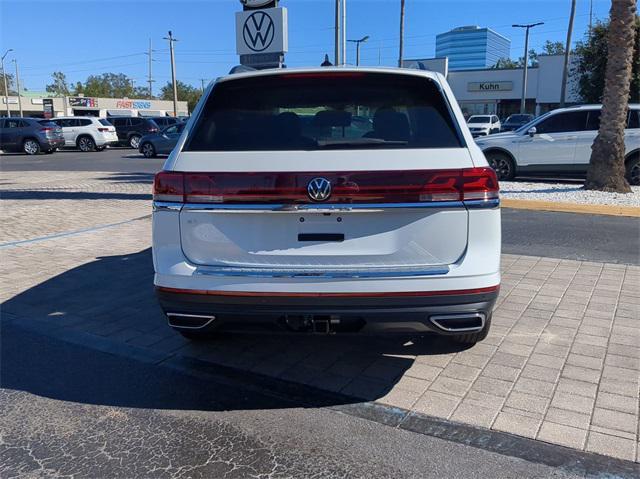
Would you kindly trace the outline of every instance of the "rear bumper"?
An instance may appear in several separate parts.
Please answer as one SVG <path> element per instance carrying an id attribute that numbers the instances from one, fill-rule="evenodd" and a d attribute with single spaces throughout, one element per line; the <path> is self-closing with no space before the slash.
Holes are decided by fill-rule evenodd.
<path id="1" fill-rule="evenodd" d="M 156 286 L 156 292 L 163 311 L 168 315 L 170 324 L 176 328 L 234 331 L 329 332 L 390 333 L 416 333 L 463 334 L 470 331 L 444 327 L 448 318 L 473 317 L 478 318 L 476 331 L 490 315 L 499 291 L 499 286 L 466 290 L 423 292 L 369 293 L 260 293 L 184 290 Z"/>
<path id="2" fill-rule="evenodd" d="M 64 147 L 65 145 L 65 140 L 63 139 L 47 138 L 43 139 L 39 139 L 41 140 L 39 141 L 41 149 L 47 149 Z"/>

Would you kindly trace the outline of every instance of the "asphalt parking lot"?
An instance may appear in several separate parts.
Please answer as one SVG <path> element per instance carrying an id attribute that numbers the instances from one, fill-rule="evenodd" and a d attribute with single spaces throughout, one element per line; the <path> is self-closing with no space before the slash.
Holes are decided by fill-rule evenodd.
<path id="1" fill-rule="evenodd" d="M 233 336 L 204 343 L 189 343 L 168 328 L 153 296 L 150 245 L 150 185 L 163 159 L 146 160 L 130 149 L 116 149 L 94 154 L 67 152 L 34 158 L 17 155 L 0 156 L 0 222 L 0 299 L 2 303 L 2 368 L 11 367 L 11 374 L 0 374 L 3 430 L 9 432 L 2 447 L 24 452 L 0 474 L 40 474 L 50 464 L 71 472 L 85 464 L 103 467 L 104 475 L 121 475 L 127 451 L 109 439 L 104 455 L 91 462 L 68 439 L 90 446 L 100 439 L 81 431 L 119 426 L 134 441 L 145 423 L 149 437 L 166 437 L 168 452 L 160 460 L 170 463 L 195 465 L 211 475 L 223 464 L 255 465 L 257 474 L 274 472 L 269 466 L 295 463 L 287 450 L 273 446 L 296 429 L 317 431 L 316 438 L 295 443 L 302 457 L 314 457 L 318 449 L 325 462 L 304 465 L 321 476 L 351 476 L 349 466 L 367 458 L 397 456 L 398 461 L 373 462 L 368 474 L 377 477 L 425 477 L 424 469 L 446 476 L 477 474 L 494 477 L 603 476 L 633 477 L 638 475 L 638 393 L 640 386 L 638 219 L 504 209 L 503 284 L 489 338 L 469 349 L 430 337 L 389 338 Z M 189 446 L 175 447 L 176 435 L 187 427 L 201 432 L 204 458 L 191 459 Z M 478 464 L 425 462 L 439 448 L 456 448 L 461 456 L 477 458 Z M 152 467 L 153 452 L 140 447 L 140 475 Z M 329 447 L 328 438 L 357 437 L 371 446 L 364 448 L 352 441 Z M 168 385 L 172 382 L 197 397 L 186 403 Z M 148 390 L 130 388 L 136 377 L 157 376 L 163 380 L 141 382 Z M 48 420 L 55 424 L 46 442 L 38 422 Z M 35 422 L 20 423 L 26 409 Z M 173 373 L 200 378 L 193 384 Z M 222 433 L 208 437 L 206 424 Z M 89 367 L 96 374 L 88 377 L 78 365 Z M 417 446 L 410 452 L 400 446 L 408 441 Z M 233 444 L 252 444 L 240 453 Z M 340 469 L 338 450 L 347 455 Z M 273 460 L 255 456 L 252 451 L 261 451 Z M 297 475 L 285 467 L 279 476 Z M 221 463 L 206 461 L 214 453 Z"/>

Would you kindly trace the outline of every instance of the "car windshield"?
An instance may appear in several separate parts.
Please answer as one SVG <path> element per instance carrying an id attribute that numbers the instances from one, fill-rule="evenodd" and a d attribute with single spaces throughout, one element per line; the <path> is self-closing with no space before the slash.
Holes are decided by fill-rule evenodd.
<path id="1" fill-rule="evenodd" d="M 438 87 L 431 79 L 415 75 L 394 75 L 378 73 L 328 71 L 324 72 L 289 73 L 223 81 L 215 85 L 185 147 L 185 151 L 301 150 L 379 148 L 459 148 L 462 144 L 448 107 Z"/>
<path id="2" fill-rule="evenodd" d="M 491 121 L 491 117 L 489 116 L 473 116 L 469 118 L 468 123 L 490 123 Z"/>

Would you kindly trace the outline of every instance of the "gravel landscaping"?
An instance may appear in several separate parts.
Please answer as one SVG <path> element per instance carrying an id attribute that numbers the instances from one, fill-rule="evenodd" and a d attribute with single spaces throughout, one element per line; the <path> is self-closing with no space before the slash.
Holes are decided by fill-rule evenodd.
<path id="1" fill-rule="evenodd" d="M 630 194 L 609 193 L 596 191 L 587 191 L 582 189 L 582 183 L 550 183 L 536 182 L 502 181 L 500 185 L 502 199 L 516 199 L 581 204 L 623 206 L 640 207 L 640 186 L 633 186 Z"/>

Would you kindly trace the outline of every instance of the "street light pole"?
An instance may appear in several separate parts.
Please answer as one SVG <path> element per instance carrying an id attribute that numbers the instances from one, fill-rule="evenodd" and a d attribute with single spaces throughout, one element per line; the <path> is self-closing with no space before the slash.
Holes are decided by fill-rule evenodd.
<path id="1" fill-rule="evenodd" d="M 18 64 L 16 59 L 12 60 L 15 66 L 16 82 L 16 87 L 18 96 L 19 112 L 19 116 L 23 118 L 23 112 L 20 93 L 20 84 L 19 75 Z"/>
<path id="2" fill-rule="evenodd" d="M 10 115 L 10 111 L 8 93 L 8 88 L 6 75 L 6 71 L 4 67 L 4 60 L 6 56 L 7 56 L 9 52 L 13 51 L 13 49 L 8 49 L 2 56 L 0 59 L 0 69 L 1 67 L 4 83 L 4 87 L 5 93 L 4 97 L 6 106 L 7 116 L 8 118 Z"/>
<path id="3" fill-rule="evenodd" d="M 341 37 L 342 49 L 341 56 L 342 61 L 342 65 L 346 65 L 346 0 L 341 0 L 342 6 L 342 22 L 341 29 L 342 39 Z"/>
<path id="4" fill-rule="evenodd" d="M 367 35 L 360 39 L 356 39 L 348 40 L 346 41 L 357 44 L 356 45 L 356 66 L 359 66 L 360 62 L 360 45 L 368 40 L 370 37 Z"/>
<path id="5" fill-rule="evenodd" d="M 164 37 L 164 39 L 169 41 L 170 52 L 171 68 L 172 79 L 173 95 L 173 103 L 174 117 L 177 117 L 177 86 L 175 70 L 175 65 L 174 48 L 173 43 L 179 40 L 174 38 L 171 31 L 168 32 L 168 37 Z"/>
<path id="6" fill-rule="evenodd" d="M 525 38 L 524 57 L 523 79 L 522 82 L 522 93 L 520 109 L 520 113 L 523 114 L 526 112 L 526 89 L 528 69 L 528 50 L 529 30 L 536 26 L 543 25 L 545 22 L 539 22 L 534 24 L 526 24 L 522 25 L 518 24 L 513 24 L 512 27 L 519 28 L 525 28 L 526 30 Z"/>
<path id="7" fill-rule="evenodd" d="M 402 67 L 403 58 L 404 42 L 404 29 L 405 7 L 405 0 L 401 0 L 400 7 L 400 16 L 399 51 L 398 67 Z"/>
<path id="8" fill-rule="evenodd" d="M 562 109 L 565 105 L 566 89 L 566 85 L 568 77 L 568 68 L 571 44 L 571 40 L 576 8 L 576 0 L 572 0 L 571 10 L 569 24 L 567 34 L 564 57 L 563 70 L 561 88 L 560 103 L 559 105 Z"/>
<path id="9" fill-rule="evenodd" d="M 335 52 L 334 65 L 340 65 L 340 57 L 341 47 L 340 45 L 341 41 L 340 26 L 341 4 L 341 0 L 335 0 Z"/>

